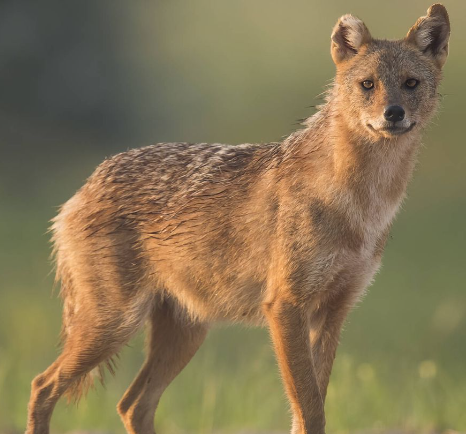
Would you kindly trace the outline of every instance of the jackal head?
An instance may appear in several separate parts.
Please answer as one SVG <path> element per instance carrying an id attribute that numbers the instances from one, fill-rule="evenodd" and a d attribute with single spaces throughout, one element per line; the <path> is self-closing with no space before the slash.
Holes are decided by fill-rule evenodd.
<path id="1" fill-rule="evenodd" d="M 367 134 L 374 138 L 393 138 L 424 126 L 434 113 L 438 102 L 438 86 L 441 79 L 441 70 L 447 58 L 450 27 L 448 13 L 443 5 L 435 4 L 429 8 L 426 16 L 419 18 L 404 39 L 392 41 L 373 39 L 364 23 L 359 19 L 351 15 L 342 16 L 334 27 L 331 39 L 331 54 L 337 68 L 335 91 L 339 102 L 340 114 L 351 131 Z"/>

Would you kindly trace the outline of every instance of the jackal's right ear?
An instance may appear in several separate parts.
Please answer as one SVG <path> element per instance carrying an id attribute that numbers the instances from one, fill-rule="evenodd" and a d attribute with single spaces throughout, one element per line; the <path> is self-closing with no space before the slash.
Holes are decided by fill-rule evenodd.
<path id="1" fill-rule="evenodd" d="M 349 59 L 358 53 L 359 49 L 364 45 L 371 41 L 371 36 L 369 31 L 363 22 L 359 19 L 349 14 L 348 14 L 341 17 L 338 21 L 333 30 L 331 38 L 331 53 L 333 61 L 336 64 Z"/>
<path id="2" fill-rule="evenodd" d="M 446 61 L 448 54 L 448 47 L 450 32 L 450 26 L 449 17 L 445 7 L 440 4 L 434 4 L 427 10 L 427 16 L 419 18 L 412 28 L 409 31 L 406 37 L 407 42 L 415 46 L 424 53 L 432 57 L 441 68 Z"/>

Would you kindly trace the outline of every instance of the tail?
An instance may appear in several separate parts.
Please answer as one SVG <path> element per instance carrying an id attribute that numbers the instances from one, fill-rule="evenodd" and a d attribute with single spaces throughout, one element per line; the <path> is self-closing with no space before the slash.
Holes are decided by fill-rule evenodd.
<path id="1" fill-rule="evenodd" d="M 71 333 L 76 304 L 75 299 L 76 289 L 73 283 L 73 278 L 71 270 L 68 265 L 66 260 L 67 256 L 65 247 L 66 241 L 64 218 L 66 215 L 65 204 L 58 215 L 52 220 L 52 224 L 49 230 L 52 234 L 51 238 L 51 242 L 53 246 L 51 257 L 55 270 L 54 288 L 59 285 L 60 289 L 59 295 L 63 302 L 63 308 L 62 325 L 60 336 L 59 347 L 63 349 Z M 64 394 L 66 396 L 68 403 L 73 402 L 77 404 L 95 384 L 96 377 L 104 387 L 106 370 L 114 377 L 117 365 L 118 354 L 104 360 L 96 367 L 90 371 L 78 377 L 68 388 Z"/>
<path id="2" fill-rule="evenodd" d="M 77 378 L 75 382 L 70 385 L 64 394 L 68 403 L 73 403 L 78 404 L 81 398 L 85 396 L 89 390 L 95 388 L 95 379 L 97 378 L 102 386 L 105 387 L 105 382 L 106 372 L 109 372 L 113 376 L 115 375 L 117 364 L 118 355 L 116 355 L 104 361 L 91 371 Z"/>

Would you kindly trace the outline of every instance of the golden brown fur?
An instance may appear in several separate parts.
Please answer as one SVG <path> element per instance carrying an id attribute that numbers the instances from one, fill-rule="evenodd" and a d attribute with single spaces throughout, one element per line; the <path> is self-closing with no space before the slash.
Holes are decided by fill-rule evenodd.
<path id="1" fill-rule="evenodd" d="M 448 49 L 449 21 L 443 5 L 433 5 L 402 41 L 373 40 L 363 22 L 349 15 L 340 18 L 332 35 L 332 56 L 337 66 L 336 80 L 319 112 L 305 122 L 305 127 L 280 143 L 231 146 L 181 143 L 160 144 L 119 154 L 103 162 L 80 190 L 62 208 L 52 226 L 57 268 L 64 303 L 62 355 L 43 373 L 33 380 L 27 434 L 47 434 L 54 405 L 64 392 L 79 393 L 93 368 L 108 362 L 145 322 L 151 323 L 147 360 L 117 408 L 129 433 L 153 433 L 153 416 L 162 392 L 189 361 L 203 341 L 210 325 L 221 321 L 268 325 L 292 410 L 294 434 L 325 432 L 324 399 L 342 324 L 350 310 L 372 280 L 378 268 L 390 226 L 404 196 L 413 169 L 421 131 L 436 110 L 437 90 Z M 383 118 L 384 107 L 395 104 L 404 107 L 405 118 L 393 124 Z M 407 88 L 407 79 L 419 80 L 416 89 Z M 361 85 L 367 79 L 373 84 L 369 90 Z"/>

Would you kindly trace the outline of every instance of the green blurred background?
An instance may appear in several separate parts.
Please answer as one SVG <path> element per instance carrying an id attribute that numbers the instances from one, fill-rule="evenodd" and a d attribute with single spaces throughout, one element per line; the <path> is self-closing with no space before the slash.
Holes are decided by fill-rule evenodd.
<path id="1" fill-rule="evenodd" d="M 430 4 L 426 1 L 322 1 L 308 0 L 124 1 L 116 0 L 55 2 L 1 1 L 0 10 L 0 431 L 24 430 L 30 380 L 56 358 L 62 304 L 52 291 L 48 221 L 106 155 L 160 141 L 197 141 L 234 143 L 277 140 L 295 130 L 297 119 L 312 115 L 320 93 L 335 73 L 329 52 L 331 30 L 339 15 L 350 12 L 360 16 L 377 38 L 401 38 Z M 337 356 L 326 405 L 329 432 L 380 431 L 391 428 L 419 431 L 466 430 L 466 229 L 466 142 L 465 137 L 466 1 L 445 0 L 452 22 L 451 52 L 445 71 L 441 112 L 426 133 L 425 143 L 407 201 L 393 229 L 382 269 L 365 300 L 349 317 Z M 162 399 L 155 423 L 161 433 L 199 432 L 288 431 L 289 413 L 266 331 L 236 327 L 215 329 L 187 369 L 175 380 Z M 106 390 L 99 386 L 78 407 L 59 404 L 52 423 L 54 433 L 84 428 L 123 433 L 114 407 L 143 361 L 142 335 L 123 351 L 117 377 L 109 380 Z"/>

